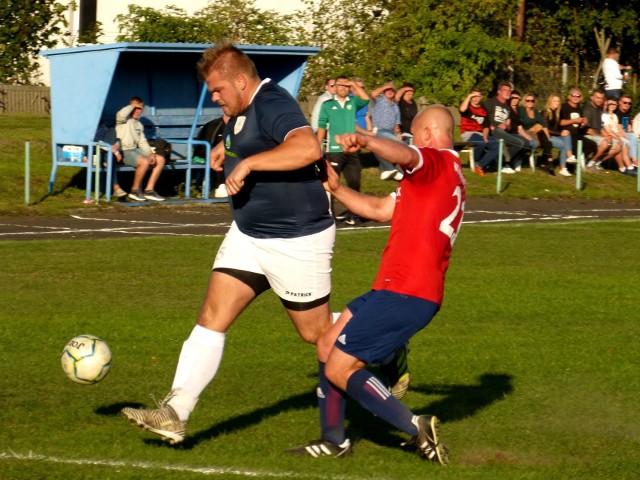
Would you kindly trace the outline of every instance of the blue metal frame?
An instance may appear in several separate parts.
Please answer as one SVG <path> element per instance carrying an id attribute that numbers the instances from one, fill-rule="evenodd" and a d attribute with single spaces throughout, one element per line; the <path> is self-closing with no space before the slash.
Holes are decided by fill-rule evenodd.
<path id="1" fill-rule="evenodd" d="M 195 64 L 209 44 L 155 43 L 116 43 L 42 51 L 40 53 L 51 61 L 52 153 L 52 168 L 49 183 L 49 192 L 53 191 L 58 166 L 87 168 L 86 199 L 91 199 L 93 166 L 91 153 L 95 147 L 94 136 L 102 119 L 113 119 L 116 111 L 127 102 L 132 95 L 138 95 L 150 101 L 145 108 L 146 120 L 151 123 L 174 118 L 189 120 L 190 126 L 184 125 L 185 136 L 163 138 L 177 146 L 183 159 L 166 167 L 186 170 L 186 196 L 190 197 L 191 169 L 205 168 L 205 200 L 209 197 L 210 170 L 207 165 L 193 165 L 192 160 L 192 147 L 202 143 L 195 139 L 198 126 L 221 115 L 221 110 L 208 99 L 206 86 L 196 79 Z M 296 97 L 301 83 L 308 57 L 319 52 L 320 48 L 282 46 L 238 45 L 254 60 L 261 76 L 271 78 Z M 88 159 L 87 163 L 66 161 L 60 157 L 63 145 L 77 145 L 86 148 Z M 107 172 L 107 200 L 111 195 L 111 172 Z M 108 165 L 113 161 L 109 155 Z M 154 124 L 159 128 L 164 125 Z"/>

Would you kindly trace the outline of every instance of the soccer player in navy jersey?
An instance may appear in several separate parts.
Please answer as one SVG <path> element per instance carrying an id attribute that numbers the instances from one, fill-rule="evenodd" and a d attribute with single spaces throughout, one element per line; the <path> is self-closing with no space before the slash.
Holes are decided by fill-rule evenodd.
<path id="1" fill-rule="evenodd" d="M 445 276 L 452 248 L 462 221 L 465 199 L 465 181 L 458 155 L 453 149 L 453 118 L 445 107 L 434 105 L 420 112 L 412 122 L 413 146 L 358 133 L 342 135 L 338 140 L 346 151 L 365 149 L 377 153 L 403 168 L 404 176 L 394 194 L 381 198 L 361 194 L 341 185 L 336 174 L 328 166 L 327 190 L 355 214 L 379 221 L 391 221 L 391 231 L 372 290 L 350 302 L 336 323 L 320 339 L 317 345 L 320 364 L 319 408 L 322 435 L 320 439 L 287 451 L 298 456 L 343 456 L 351 453 L 351 442 L 345 435 L 344 416 L 347 395 L 378 417 L 411 436 L 408 444 L 415 445 L 419 456 L 441 464 L 448 463 L 447 451 L 439 439 L 439 420 L 433 415 L 416 415 L 394 397 L 383 383 L 364 367 L 379 363 L 426 326 L 438 312 L 442 302 Z"/>
<path id="2" fill-rule="evenodd" d="M 260 79 L 254 64 L 248 56 L 233 45 L 224 43 L 205 51 L 197 67 L 212 96 L 229 120 L 223 133 L 223 140 L 212 150 L 210 162 L 214 170 L 224 169 L 233 222 L 215 258 L 206 296 L 196 326 L 182 347 L 171 391 L 155 410 L 126 408 L 121 412 L 128 420 L 174 444 L 182 441 L 186 433 L 186 423 L 201 393 L 218 372 L 225 343 L 225 333 L 242 311 L 261 293 L 270 288 L 277 294 L 303 340 L 314 344 L 333 323 L 329 306 L 331 261 L 335 235 L 335 224 L 329 210 L 329 202 L 319 174 L 322 155 L 320 145 L 297 103 L 287 91 L 269 79 Z"/>

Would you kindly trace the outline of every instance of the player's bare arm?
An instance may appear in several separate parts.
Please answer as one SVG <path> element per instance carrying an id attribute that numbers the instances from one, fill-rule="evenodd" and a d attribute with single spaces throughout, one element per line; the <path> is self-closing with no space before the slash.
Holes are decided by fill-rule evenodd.
<path id="1" fill-rule="evenodd" d="M 304 127 L 291 131 L 282 143 L 274 148 L 246 158 L 236 166 L 226 179 L 225 183 L 230 194 L 235 194 L 241 189 L 247 176 L 253 171 L 292 171 L 308 166 L 322 157 L 320 145 L 310 127 Z"/>
<path id="2" fill-rule="evenodd" d="M 327 179 L 324 183 L 325 190 L 331 194 L 350 211 L 354 214 L 374 221 L 381 222 L 389 221 L 392 217 L 395 206 L 395 198 L 391 195 L 381 198 L 357 192 L 340 183 L 338 174 L 333 168 L 328 161 L 326 161 Z"/>
<path id="3" fill-rule="evenodd" d="M 352 133 L 341 135 L 335 135 L 336 143 L 340 144 L 345 152 L 356 152 L 364 148 L 381 156 L 394 164 L 399 165 L 407 169 L 415 168 L 420 163 L 420 154 L 414 149 L 409 147 L 402 143 L 395 141 L 368 135 Z"/>

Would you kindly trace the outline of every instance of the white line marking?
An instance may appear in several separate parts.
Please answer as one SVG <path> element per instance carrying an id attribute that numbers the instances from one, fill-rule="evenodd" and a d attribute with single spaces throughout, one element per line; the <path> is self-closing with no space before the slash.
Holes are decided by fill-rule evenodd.
<path id="1" fill-rule="evenodd" d="M 225 222 L 209 224 L 205 223 L 183 223 L 165 222 L 146 220 L 111 219 L 95 217 L 88 218 L 77 215 L 69 215 L 73 218 L 80 220 L 114 222 L 137 224 L 147 224 L 167 226 L 184 227 L 219 227 L 230 226 L 230 222 Z"/>
<path id="2" fill-rule="evenodd" d="M 268 478 L 294 478 L 340 480 L 371 480 L 370 477 L 355 477 L 343 475 L 312 474 L 301 472 L 283 471 L 279 472 L 254 470 L 246 470 L 229 467 L 195 467 L 177 464 L 165 464 L 150 462 L 130 462 L 115 460 L 93 459 L 82 459 L 66 458 L 37 454 L 31 451 L 26 454 L 11 451 L 9 452 L 0 452 L 0 460 L 7 459 L 26 461 L 36 461 L 69 465 L 96 465 L 106 467 L 172 471 L 201 474 L 206 476 L 227 475 L 235 475 L 241 477 Z"/>

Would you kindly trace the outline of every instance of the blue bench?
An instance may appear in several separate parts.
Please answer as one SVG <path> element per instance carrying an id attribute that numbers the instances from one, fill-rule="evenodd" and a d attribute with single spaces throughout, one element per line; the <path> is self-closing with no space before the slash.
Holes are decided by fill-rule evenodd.
<path id="1" fill-rule="evenodd" d="M 107 199 L 111 198 L 113 158 L 107 154 L 106 166 L 101 162 L 86 161 L 70 148 L 63 150 L 66 146 L 79 147 L 91 159 L 99 146 L 93 141 L 100 123 L 113 124 L 116 112 L 130 101 L 133 95 L 142 97 L 146 105 L 140 120 L 145 124 L 147 138 L 163 138 L 172 144 L 173 152 L 165 170 L 185 170 L 185 194 L 189 200 L 192 170 L 205 169 L 204 201 L 209 198 L 209 176 L 208 157 L 205 164 L 193 164 L 192 147 L 200 143 L 195 139 L 199 128 L 208 121 L 222 115 L 221 108 L 212 102 L 205 85 L 198 78 L 195 66 L 210 44 L 129 42 L 47 50 L 39 52 L 49 60 L 51 67 L 51 101 L 53 162 L 48 191 L 53 191 L 57 167 L 62 166 L 87 168 L 86 199 L 91 199 L 93 176 L 107 172 Z M 308 57 L 319 52 L 319 48 L 311 47 L 242 45 L 239 47 L 252 58 L 262 78 L 269 77 L 296 97 Z M 117 167 L 124 171 L 131 167 Z"/>
<path id="2" fill-rule="evenodd" d="M 204 200 L 210 200 L 210 177 L 209 158 L 211 147 L 208 142 L 195 139 L 202 124 L 194 122 L 194 117 L 187 115 L 165 115 L 146 115 L 141 120 L 145 126 L 145 136 L 150 139 L 162 139 L 172 144 L 171 158 L 167 158 L 164 170 L 185 170 L 185 199 L 191 199 L 191 190 L 192 170 L 204 170 L 203 195 Z M 135 171 L 134 167 L 115 164 L 111 154 L 107 156 L 106 195 L 107 202 L 111 199 L 113 172 L 113 167 L 121 171 Z M 205 164 L 193 162 L 193 148 L 197 145 L 204 145 L 206 153 Z"/>

